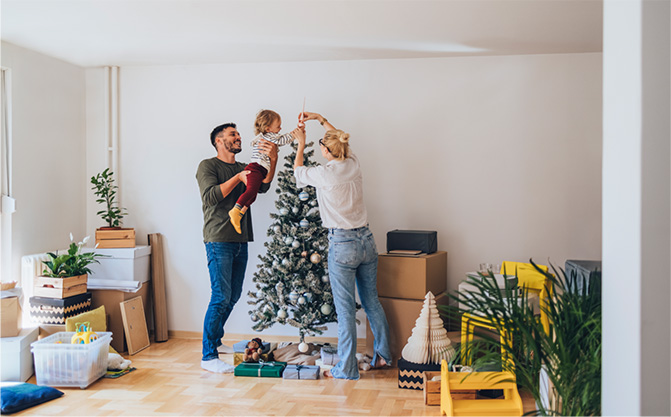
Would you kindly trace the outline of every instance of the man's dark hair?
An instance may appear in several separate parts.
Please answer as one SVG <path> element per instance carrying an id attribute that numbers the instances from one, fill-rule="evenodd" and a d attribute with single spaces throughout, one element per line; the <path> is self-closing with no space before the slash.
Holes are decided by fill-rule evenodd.
<path id="1" fill-rule="evenodd" d="M 238 129 L 235 123 L 225 123 L 214 128 L 212 132 L 211 133 L 211 141 L 212 145 L 216 148 L 216 138 L 221 132 L 230 127 Z"/>

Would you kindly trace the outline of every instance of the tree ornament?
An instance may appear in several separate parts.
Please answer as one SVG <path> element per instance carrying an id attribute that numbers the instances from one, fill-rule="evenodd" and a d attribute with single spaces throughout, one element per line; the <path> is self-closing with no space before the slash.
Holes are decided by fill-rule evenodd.
<path id="1" fill-rule="evenodd" d="M 282 228 L 278 225 L 274 225 L 272 229 L 275 233 L 279 233 L 281 229 Z"/>
<path id="2" fill-rule="evenodd" d="M 294 214 L 298 214 L 299 210 L 298 207 L 293 207 L 292 209 L 292 213 Z"/>
<path id="3" fill-rule="evenodd" d="M 272 265 L 276 267 L 280 264 L 279 263 L 277 260 L 273 260 Z"/>
<path id="4" fill-rule="evenodd" d="M 317 253 L 313 253 L 310 257 L 310 261 L 315 264 L 319 263 L 321 260 L 321 255 Z"/>
<path id="5" fill-rule="evenodd" d="M 280 309 L 278 312 L 277 316 L 281 319 L 285 319 L 287 317 L 287 313 L 284 309 Z"/>
<path id="6" fill-rule="evenodd" d="M 291 236 L 287 236 L 284 240 L 284 242 L 286 245 L 290 245 L 292 244 L 294 240 Z"/>
<path id="7" fill-rule="evenodd" d="M 263 292 L 260 288 L 256 293 L 257 298 L 259 298 L 259 299 L 263 297 Z"/>
<path id="8" fill-rule="evenodd" d="M 309 225 L 309 223 L 307 219 L 302 219 L 299 223 L 300 227 L 307 228 Z"/>
<path id="9" fill-rule="evenodd" d="M 303 296 L 307 302 L 312 302 L 313 296 L 314 295 L 310 292 L 307 292 L 303 294 Z"/>
<path id="10" fill-rule="evenodd" d="M 321 313 L 324 315 L 330 315 L 332 311 L 332 307 L 328 304 L 323 304 L 320 309 Z"/>
<path id="11" fill-rule="evenodd" d="M 298 347 L 298 349 L 301 353 L 305 353 L 308 351 L 309 347 L 305 342 L 301 342 Z"/>
<path id="12" fill-rule="evenodd" d="M 305 258 L 307 257 L 308 253 L 307 251 L 302 251 L 301 256 Z"/>
<path id="13" fill-rule="evenodd" d="M 300 201 L 305 201 L 309 199 L 309 194 L 307 192 L 303 191 L 299 193 L 298 197 Z"/>
<path id="14" fill-rule="evenodd" d="M 289 298 L 292 303 L 294 303 L 298 300 L 299 296 L 299 294 L 293 291 L 289 294 Z"/>
<path id="15" fill-rule="evenodd" d="M 301 305 L 305 304 L 306 300 L 304 296 L 303 298 L 302 296 L 297 299 L 298 304 Z"/>
<path id="16" fill-rule="evenodd" d="M 317 202 L 316 200 L 312 200 L 310 203 L 310 205 L 314 207 L 315 205 L 316 207 Z"/>
<path id="17" fill-rule="evenodd" d="M 287 215 L 288 213 L 288 209 L 286 208 L 281 208 L 279 211 L 280 214 L 283 215 Z"/>
<path id="18" fill-rule="evenodd" d="M 287 266 L 291 263 L 290 262 L 289 260 L 285 258 L 285 259 L 282 260 L 282 265 Z"/>
<path id="19" fill-rule="evenodd" d="M 299 248 L 301 246 L 299 241 L 298 240 L 294 240 L 292 243 L 292 247 L 295 248 Z"/>
<path id="20" fill-rule="evenodd" d="M 329 282 L 329 278 L 328 275 L 323 275 L 321 279 L 322 281 L 322 282 L 326 283 Z"/>

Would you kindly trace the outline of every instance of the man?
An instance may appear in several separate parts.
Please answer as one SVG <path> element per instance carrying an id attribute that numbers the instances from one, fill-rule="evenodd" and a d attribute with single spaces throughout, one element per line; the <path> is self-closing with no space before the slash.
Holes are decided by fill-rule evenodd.
<path id="1" fill-rule="evenodd" d="M 234 367 L 218 359 L 218 347 L 222 344 L 221 340 L 224 334 L 224 326 L 234 306 L 241 295 L 248 256 L 247 243 L 253 241 L 251 210 L 241 219 L 241 232 L 239 235 L 230 223 L 228 213 L 246 188 L 246 177 L 249 172 L 244 170 L 246 164 L 235 161 L 235 155 L 241 151 L 241 137 L 234 122 L 214 127 L 210 139 L 217 152 L 217 156 L 200 162 L 196 175 L 201 195 L 204 220 L 203 233 L 207 256 L 211 287 L 211 297 L 204 320 L 203 343 L 201 367 L 211 372 L 222 373 L 231 373 Z M 277 162 L 277 146 L 265 140 L 260 151 L 270 157 L 271 165 L 267 175 L 263 180 L 259 192 L 264 193 L 270 188 Z"/>

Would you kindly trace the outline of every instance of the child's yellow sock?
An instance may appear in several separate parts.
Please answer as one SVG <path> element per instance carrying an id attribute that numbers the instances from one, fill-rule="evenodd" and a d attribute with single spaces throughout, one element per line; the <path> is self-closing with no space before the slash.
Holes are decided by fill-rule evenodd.
<path id="1" fill-rule="evenodd" d="M 238 234 L 241 234 L 241 219 L 243 214 L 237 204 L 229 211 L 230 222 L 233 226 L 235 230 Z"/>

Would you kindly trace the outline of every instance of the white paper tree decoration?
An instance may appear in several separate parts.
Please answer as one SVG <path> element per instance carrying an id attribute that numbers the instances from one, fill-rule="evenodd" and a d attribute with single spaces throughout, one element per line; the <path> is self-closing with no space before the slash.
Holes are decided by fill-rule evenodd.
<path id="1" fill-rule="evenodd" d="M 402 356 L 407 361 L 420 364 L 439 364 L 443 358 L 448 362 L 455 356 L 455 350 L 451 343 L 437 309 L 434 295 L 429 291 L 426 296 L 422 309 L 406 345 L 403 349 Z"/>

